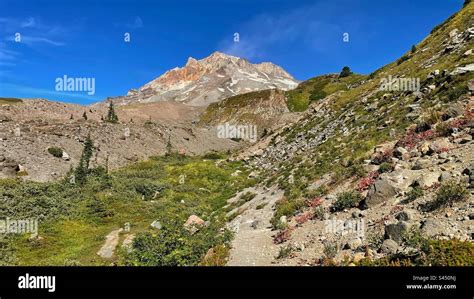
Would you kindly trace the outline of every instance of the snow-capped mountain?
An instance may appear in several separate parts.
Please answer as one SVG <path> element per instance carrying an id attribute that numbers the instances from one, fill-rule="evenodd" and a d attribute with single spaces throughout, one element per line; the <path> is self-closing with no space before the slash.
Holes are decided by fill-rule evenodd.
<path id="1" fill-rule="evenodd" d="M 260 90 L 276 88 L 286 90 L 295 88 L 299 82 L 279 66 L 266 62 L 258 64 L 253 64 L 244 59 L 219 52 L 215 52 L 206 58 L 199 60 L 190 57 L 184 67 L 172 69 L 138 89 L 133 89 L 128 92 L 127 96 L 110 98 L 120 105 L 138 102 L 144 103 L 162 101 L 176 101 L 192 106 L 206 106 L 210 104 L 235 95 Z"/>

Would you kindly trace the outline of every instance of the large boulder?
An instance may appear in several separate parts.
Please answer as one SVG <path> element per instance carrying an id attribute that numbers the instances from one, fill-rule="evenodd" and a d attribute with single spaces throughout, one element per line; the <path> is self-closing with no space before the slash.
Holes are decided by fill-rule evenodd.
<path id="1" fill-rule="evenodd" d="M 205 223 L 206 222 L 199 217 L 195 215 L 191 215 L 187 220 L 184 225 L 184 228 L 190 232 L 192 234 L 196 233 Z"/>
<path id="2" fill-rule="evenodd" d="M 447 223 L 438 219 L 432 218 L 428 218 L 423 222 L 421 226 L 421 230 L 422 234 L 427 236 L 429 237 L 433 237 L 443 235 L 447 228 Z"/>
<path id="3" fill-rule="evenodd" d="M 388 201 L 394 197 L 397 193 L 396 189 L 388 182 L 389 181 L 384 179 L 382 180 L 378 180 L 370 187 L 367 195 L 362 204 L 362 208 L 371 208 L 381 204 L 384 202 Z"/>
<path id="4" fill-rule="evenodd" d="M 410 227 L 410 226 L 407 222 L 403 221 L 399 221 L 398 223 L 393 224 L 389 224 L 385 226 L 385 237 L 394 241 L 398 243 L 398 244 L 402 242 L 403 238 L 408 231 Z"/>
<path id="5" fill-rule="evenodd" d="M 431 187 L 439 182 L 441 174 L 437 172 L 428 172 L 423 174 L 415 181 L 415 185 L 418 186 L 420 186 L 422 188 L 427 188 Z"/>
<path id="6" fill-rule="evenodd" d="M 393 240 L 389 239 L 385 239 L 381 246 L 381 252 L 387 254 L 394 254 L 398 252 L 398 247 L 399 249 L 398 243 Z"/>

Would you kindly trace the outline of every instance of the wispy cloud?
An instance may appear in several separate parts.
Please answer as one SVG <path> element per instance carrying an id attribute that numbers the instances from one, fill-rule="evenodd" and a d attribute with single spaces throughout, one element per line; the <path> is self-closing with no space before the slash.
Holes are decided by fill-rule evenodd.
<path id="1" fill-rule="evenodd" d="M 4 42 L 0 42 L 0 65 L 3 66 L 12 66 L 16 65 L 15 61 L 16 61 L 19 55 L 19 53 L 15 51 L 10 50 L 6 48 L 6 44 Z"/>
<path id="2" fill-rule="evenodd" d="M 22 22 L 21 25 L 22 28 L 34 27 L 36 25 L 36 21 L 35 18 L 31 17 L 30 16 L 27 20 Z"/>
<path id="3" fill-rule="evenodd" d="M 25 45 L 30 48 L 34 48 L 42 51 L 46 50 L 50 47 L 60 47 L 66 44 L 64 40 L 67 36 L 68 28 L 55 24 L 51 24 L 44 22 L 39 18 L 29 17 L 25 19 L 11 18 L 6 18 L 2 17 L 0 20 L 0 65 L 5 71 L 1 74 L 5 78 L 12 74 L 5 69 L 13 67 L 23 61 L 22 56 L 22 47 L 17 47 L 14 43 Z"/>
<path id="4" fill-rule="evenodd" d="M 64 46 L 65 44 L 66 43 L 50 39 L 45 37 L 35 36 L 22 35 L 21 38 L 21 42 L 29 46 L 33 46 L 39 44 L 46 44 L 54 46 Z M 15 41 L 15 37 L 10 37 L 6 39 L 9 41 Z"/>
<path id="5" fill-rule="evenodd" d="M 34 46 L 39 44 L 43 44 L 53 46 L 62 46 L 66 44 L 63 40 L 68 30 L 63 26 L 50 24 L 44 22 L 39 18 L 29 17 L 25 19 L 5 18 L 0 18 L 0 22 L 2 25 L 0 30 L 0 34 L 4 36 L 6 41 L 15 41 L 16 34 L 19 34 L 22 42 L 30 46 Z"/>
<path id="6" fill-rule="evenodd" d="M 321 17 L 316 17 L 323 15 L 325 11 L 333 8 L 323 3 L 318 3 L 310 6 L 299 7 L 281 14 L 271 14 L 267 13 L 258 15 L 236 28 L 236 32 L 241 36 L 239 42 L 235 42 L 231 33 L 226 39 L 221 41 L 218 45 L 219 50 L 236 56 L 245 57 L 249 59 L 254 58 L 264 57 L 266 52 L 274 46 L 291 46 L 293 42 L 303 43 L 307 46 L 317 49 L 323 49 L 327 36 L 334 35 L 340 36 L 341 28 L 329 20 L 325 20 Z"/>
<path id="7" fill-rule="evenodd" d="M 113 24 L 117 27 L 123 27 L 129 29 L 138 29 L 144 27 L 143 21 L 140 16 L 135 16 L 132 20 L 124 24 L 123 23 L 119 23 Z"/>

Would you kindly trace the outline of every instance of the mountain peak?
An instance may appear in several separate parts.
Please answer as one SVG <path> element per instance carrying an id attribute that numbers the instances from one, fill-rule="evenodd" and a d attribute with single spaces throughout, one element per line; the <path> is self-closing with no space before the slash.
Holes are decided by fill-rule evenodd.
<path id="1" fill-rule="evenodd" d="M 136 101 L 141 102 L 167 101 L 171 100 L 181 102 L 193 106 L 205 106 L 232 96 L 249 92 L 275 88 L 286 90 L 296 87 L 298 82 L 282 68 L 272 63 L 266 62 L 254 65 L 245 59 L 229 55 L 215 50 L 210 56 L 198 60 L 190 56 L 183 67 L 172 69 L 141 87 L 135 92 L 125 97 L 121 97 L 125 103 Z"/>

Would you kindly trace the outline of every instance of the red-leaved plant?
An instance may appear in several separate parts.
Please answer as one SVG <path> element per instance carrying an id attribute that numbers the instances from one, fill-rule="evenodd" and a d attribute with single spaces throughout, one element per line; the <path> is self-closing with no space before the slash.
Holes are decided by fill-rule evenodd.
<path id="1" fill-rule="evenodd" d="M 359 181 L 357 186 L 356 189 L 357 191 L 362 192 L 366 190 L 372 185 L 374 184 L 379 175 L 378 171 L 372 171 L 374 172 L 370 172 L 367 177 L 363 178 Z"/>

